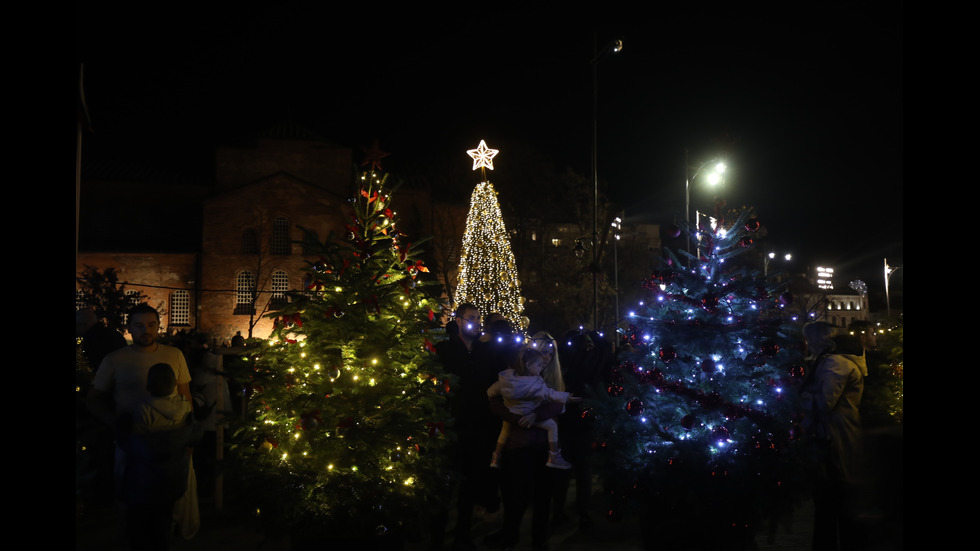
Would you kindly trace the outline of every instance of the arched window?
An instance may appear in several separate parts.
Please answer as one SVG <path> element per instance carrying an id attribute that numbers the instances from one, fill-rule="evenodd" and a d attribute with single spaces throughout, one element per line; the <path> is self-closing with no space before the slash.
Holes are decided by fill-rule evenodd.
<path id="1" fill-rule="evenodd" d="M 234 312 L 235 315 L 251 315 L 255 313 L 254 304 L 254 289 L 255 279 L 253 274 L 250 271 L 244 270 L 238 274 L 236 284 L 236 304 Z"/>
<path id="2" fill-rule="evenodd" d="M 289 235 L 289 221 L 284 217 L 278 217 L 273 220 L 272 227 L 272 232 L 270 244 L 270 252 L 274 255 L 286 255 L 291 254 L 291 241 Z"/>
<path id="3" fill-rule="evenodd" d="M 123 323 L 128 326 L 128 311 L 140 303 L 140 299 L 141 293 L 138 291 L 132 290 L 128 290 L 125 292 L 126 298 L 126 312 L 123 316 Z"/>
<path id="4" fill-rule="evenodd" d="M 176 290 L 171 294 L 170 309 L 170 326 L 190 326 L 190 295 L 188 291 L 184 290 Z"/>
<path id="5" fill-rule="evenodd" d="M 252 228 L 247 228 L 242 233 L 242 238 L 241 249 L 242 254 L 258 254 L 259 250 L 258 233 L 256 229 Z"/>
<path id="6" fill-rule="evenodd" d="M 270 300 L 270 308 L 275 309 L 279 309 L 289 302 L 286 293 L 289 288 L 289 281 L 287 271 L 278 269 L 272 272 L 272 296 Z"/>

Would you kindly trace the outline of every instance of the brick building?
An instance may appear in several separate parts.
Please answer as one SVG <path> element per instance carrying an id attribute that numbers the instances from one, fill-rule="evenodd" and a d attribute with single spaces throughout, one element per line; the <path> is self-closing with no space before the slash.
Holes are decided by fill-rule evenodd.
<path id="1" fill-rule="evenodd" d="M 298 243 L 306 227 L 323 240 L 332 232 L 342 235 L 351 213 L 348 200 L 357 190 L 351 149 L 333 145 L 289 124 L 242 144 L 217 148 L 214 181 L 193 185 L 129 175 L 123 178 L 91 173 L 82 183 L 86 190 L 81 217 L 97 217 L 96 223 L 83 224 L 81 232 L 100 232 L 99 245 L 80 250 L 76 256 L 76 274 L 88 266 L 102 270 L 113 267 L 129 290 L 142 292 L 162 314 L 162 326 L 169 331 L 193 328 L 210 335 L 214 344 L 228 343 L 238 330 L 245 336 L 266 337 L 271 331 L 272 321 L 263 317 L 289 290 L 302 288 L 303 269 L 310 258 Z M 433 208 L 426 192 L 399 189 L 394 202 L 402 231 L 431 235 Z M 169 229 L 190 225 L 191 240 L 179 251 L 139 247 L 159 239 L 126 240 L 132 233 L 148 233 L 166 242 Z M 130 205 L 99 209 L 124 193 Z M 145 212 L 132 206 L 133 198 L 137 204 L 151 203 L 153 211 Z"/>

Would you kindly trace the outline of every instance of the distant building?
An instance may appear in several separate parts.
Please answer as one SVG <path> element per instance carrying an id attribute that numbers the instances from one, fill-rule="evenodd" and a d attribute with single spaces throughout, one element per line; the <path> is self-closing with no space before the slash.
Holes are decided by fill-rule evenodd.
<path id="1" fill-rule="evenodd" d="M 806 321 L 823 321 L 839 327 L 846 327 L 856 320 L 869 320 L 869 303 L 866 291 L 841 289 L 833 280 L 833 269 L 821 266 L 814 270 L 805 281 L 796 280 L 792 286 L 792 293 L 794 297 L 793 308 L 797 309 Z"/>
<path id="2" fill-rule="evenodd" d="M 89 266 L 99 269 L 114 268 L 129 290 L 146 294 L 148 303 L 162 311 L 162 327 L 169 332 L 192 328 L 208 334 L 216 345 L 229 343 L 238 330 L 245 336 L 266 337 L 271 333 L 273 319 L 262 317 L 288 299 L 285 292 L 303 288 L 303 269 L 313 257 L 298 242 L 303 239 L 303 227 L 315 232 L 321 242 L 332 232 L 342 236 L 352 213 L 348 200 L 357 190 L 351 149 L 333 145 L 301 129 L 287 125 L 246 142 L 217 148 L 215 181 L 195 185 L 158 179 L 141 181 L 141 174 L 121 176 L 96 170 L 83 175 L 82 244 L 76 259 L 76 273 Z M 431 235 L 432 207 L 427 193 L 399 189 L 394 202 L 401 228 Z M 124 193 L 124 206 L 101 210 L 97 206 Z M 177 246 L 166 239 L 170 231 L 185 236 Z"/>

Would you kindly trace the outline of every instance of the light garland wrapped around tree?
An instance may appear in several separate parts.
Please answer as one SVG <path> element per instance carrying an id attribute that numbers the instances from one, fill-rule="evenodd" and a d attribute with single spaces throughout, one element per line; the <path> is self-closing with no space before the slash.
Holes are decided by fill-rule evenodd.
<path id="1" fill-rule="evenodd" d="M 527 320 L 523 317 L 524 304 L 516 265 L 494 187 L 486 178 L 484 168 L 493 169 L 492 160 L 499 150 L 488 149 L 482 139 L 479 148 L 467 152 L 474 160 L 473 170 L 480 169 L 484 180 L 476 186 L 472 195 L 461 250 L 458 284 L 454 296 L 454 309 L 462 303 L 471 303 L 477 306 L 484 315 L 494 312 L 504 315 L 519 331 L 527 328 Z"/>
<path id="2" fill-rule="evenodd" d="M 636 508 L 648 514 L 645 525 L 660 532 L 649 536 L 667 548 L 682 541 L 708 549 L 741 549 L 737 543 L 751 537 L 764 518 L 786 512 L 805 490 L 804 463 L 793 427 L 799 411 L 798 389 L 803 373 L 803 354 L 797 321 L 784 308 L 791 299 L 738 257 L 750 249 L 759 223 L 743 214 L 730 228 L 702 229 L 698 235 L 700 255 L 683 264 L 674 255 L 644 283 L 648 297 L 629 316 L 630 325 L 608 388 L 598 390 L 592 404 L 601 432 L 602 463 L 614 498 L 610 513 L 614 519 Z"/>
<path id="3" fill-rule="evenodd" d="M 316 527 L 321 533 L 360 538 L 395 533 L 405 525 L 413 525 L 431 501 L 445 495 L 445 431 L 449 422 L 446 401 L 450 385 L 434 352 L 434 312 L 439 303 L 425 292 L 420 276 L 428 271 L 418 257 L 418 248 L 397 231 L 386 179 L 372 169 L 361 177 L 362 184 L 345 238 L 321 241 L 308 229 L 303 249 L 319 259 L 308 264 L 304 289 L 291 293 L 289 304 L 273 315 L 276 327 L 268 343 L 256 353 L 248 381 L 250 392 L 245 424 L 235 432 L 235 448 L 243 482 L 242 501 L 250 504 L 271 527 L 287 530 Z"/>

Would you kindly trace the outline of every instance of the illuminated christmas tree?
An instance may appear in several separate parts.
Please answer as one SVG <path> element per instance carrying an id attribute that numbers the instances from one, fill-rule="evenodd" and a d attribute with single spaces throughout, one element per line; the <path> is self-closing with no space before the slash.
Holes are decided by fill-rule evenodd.
<path id="1" fill-rule="evenodd" d="M 291 294 L 289 303 L 273 315 L 276 327 L 267 344 L 255 354 L 248 380 L 250 393 L 245 425 L 236 431 L 235 448 L 243 484 L 241 502 L 250 504 L 272 528 L 289 529 L 317 527 L 322 533 L 362 538 L 400 531 L 405 524 L 414 525 L 429 502 L 445 493 L 445 425 L 448 421 L 446 400 L 449 384 L 434 353 L 433 318 L 438 303 L 427 294 L 420 276 L 429 270 L 418 259 L 418 248 L 398 232 L 385 179 L 372 168 L 362 176 L 360 194 L 353 200 L 354 213 L 344 239 L 329 238 L 323 243 L 308 229 L 303 249 L 318 259 L 307 266 L 304 289 Z"/>
<path id="2" fill-rule="evenodd" d="M 478 148 L 467 152 L 474 159 L 473 170 L 480 169 L 484 180 L 477 185 L 473 192 L 462 243 L 458 284 L 454 297 L 454 307 L 464 303 L 474 303 L 484 315 L 493 312 L 500 313 L 521 331 L 527 327 L 527 321 L 523 316 L 523 299 L 516 265 L 499 205 L 493 185 L 486 179 L 485 169 L 493 169 L 492 160 L 499 150 L 489 149 L 482 139 Z"/>
<path id="3" fill-rule="evenodd" d="M 611 489 L 613 519 L 636 509 L 646 512 L 645 524 L 658 532 L 650 540 L 671 549 L 682 541 L 692 549 L 741 549 L 765 517 L 785 513 L 804 489 L 803 464 L 793 431 L 803 364 L 798 322 L 783 309 L 791 298 L 749 265 L 741 254 L 749 250 L 759 223 L 743 214 L 733 226 L 714 230 L 705 228 L 697 234 L 699 257 L 682 253 L 689 261 L 681 262 L 673 254 L 644 284 L 647 297 L 629 316 L 630 326 L 608 389 L 598 391 L 593 404 L 601 431 L 601 456 Z"/>

